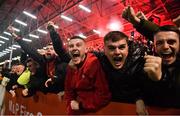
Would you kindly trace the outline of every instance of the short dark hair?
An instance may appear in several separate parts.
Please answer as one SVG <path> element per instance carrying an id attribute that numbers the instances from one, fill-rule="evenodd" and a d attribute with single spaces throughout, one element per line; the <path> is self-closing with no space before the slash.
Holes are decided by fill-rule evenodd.
<path id="1" fill-rule="evenodd" d="M 49 46 L 53 45 L 53 43 L 51 42 L 46 45 Z"/>
<path id="2" fill-rule="evenodd" d="M 107 41 L 112 40 L 110 41 L 115 42 L 122 39 L 126 39 L 126 40 L 128 44 L 128 36 L 122 32 L 118 31 L 113 31 L 109 32 L 109 33 L 105 35 L 104 39 L 104 43 Z"/>
<path id="3" fill-rule="evenodd" d="M 31 58 L 29 58 L 26 60 L 26 64 L 30 62 L 34 62 L 35 61 Z"/>
<path id="4" fill-rule="evenodd" d="M 34 59 L 30 58 L 29 57 L 26 61 L 26 66 L 28 62 L 29 64 L 31 61 L 34 65 L 38 66 L 38 64 Z"/>
<path id="5" fill-rule="evenodd" d="M 158 33 L 158 32 L 167 31 L 172 31 L 176 33 L 180 36 L 180 30 L 178 29 L 179 28 L 173 25 L 163 25 L 165 26 L 160 26 L 158 30 L 154 32 L 154 35 Z"/>
<path id="6" fill-rule="evenodd" d="M 11 65 L 17 65 L 21 62 L 19 60 L 12 60 Z"/>
<path id="7" fill-rule="evenodd" d="M 84 41 L 85 41 L 82 37 L 78 36 L 74 36 L 70 38 L 70 40 L 75 39 L 80 39 Z"/>

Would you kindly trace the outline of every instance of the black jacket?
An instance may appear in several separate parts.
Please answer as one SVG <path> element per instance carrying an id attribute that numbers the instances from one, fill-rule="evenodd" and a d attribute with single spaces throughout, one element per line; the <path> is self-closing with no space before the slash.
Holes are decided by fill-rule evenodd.
<path id="1" fill-rule="evenodd" d="M 143 97 L 144 96 L 146 104 L 153 105 L 155 105 L 167 107 L 176 107 L 180 108 L 180 91 L 179 93 L 180 87 L 180 58 L 178 53 L 176 62 L 171 65 L 167 66 L 166 65 L 162 65 L 162 77 L 160 81 L 156 82 L 151 80 L 147 78 L 143 78 L 146 80 L 143 80 L 144 84 L 142 88 L 143 88 L 144 93 Z M 139 32 L 147 38 L 153 41 L 153 33 L 158 30 L 159 26 L 149 21 L 145 20 L 141 20 L 140 24 L 134 26 L 138 32 Z M 172 72 L 169 71 L 170 68 L 172 68 Z"/>
<path id="2" fill-rule="evenodd" d="M 144 64 L 144 60 L 142 56 L 140 55 L 142 54 L 140 49 L 139 48 L 140 51 L 135 51 L 139 49 L 135 49 L 134 50 L 134 55 L 133 53 L 127 57 L 127 59 L 122 69 L 116 70 L 118 69 L 114 69 L 107 58 L 104 53 L 95 52 L 97 53 L 95 53 L 98 58 L 99 59 L 103 69 L 106 74 L 109 84 L 110 90 L 112 94 L 112 101 L 118 102 L 135 103 L 135 101 L 142 98 L 142 93 L 141 89 L 142 83 L 142 78 L 144 78 L 146 74 L 144 73 L 143 68 Z"/>
<path id="3" fill-rule="evenodd" d="M 176 62 L 169 66 L 162 65 L 162 77 L 160 81 L 156 82 L 149 79 L 148 78 L 145 82 L 144 80 L 144 96 L 146 104 L 159 106 L 168 107 L 176 107 L 180 108 L 180 91 L 179 93 L 180 87 L 180 60 L 177 60 Z M 169 69 L 172 68 L 172 70 L 170 73 Z"/>
<path id="4" fill-rule="evenodd" d="M 53 45 L 55 51 L 58 55 L 60 59 L 64 62 L 69 63 L 70 59 L 71 59 L 67 51 L 64 49 L 62 40 L 61 39 L 58 33 L 53 29 L 50 31 L 50 35 Z"/>
<path id="5" fill-rule="evenodd" d="M 147 20 L 141 19 L 139 24 L 135 25 L 133 25 L 139 33 L 140 33 L 144 36 L 149 40 L 153 41 L 153 36 L 154 32 L 156 32 L 159 28 L 159 26 L 152 22 Z"/>

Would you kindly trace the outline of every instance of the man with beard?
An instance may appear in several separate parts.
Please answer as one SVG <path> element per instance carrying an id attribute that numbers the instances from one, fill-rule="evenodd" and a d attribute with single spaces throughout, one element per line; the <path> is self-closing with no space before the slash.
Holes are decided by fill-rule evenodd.
<path id="1" fill-rule="evenodd" d="M 144 68 L 147 73 L 156 72 L 156 74 L 157 75 L 159 75 L 159 81 L 155 82 L 154 82 L 150 80 L 146 80 L 144 84 L 144 88 L 145 96 L 147 103 L 148 104 L 171 107 L 180 107 L 180 95 L 179 91 L 180 87 L 180 70 L 179 68 L 180 64 L 180 60 L 177 54 L 179 54 L 179 48 L 180 44 L 179 42 L 180 36 L 180 32 L 177 27 L 170 25 L 167 25 L 159 27 L 158 31 L 155 32 L 154 36 L 154 40 L 155 52 L 157 56 L 145 56 L 146 63 L 145 64 L 145 68 Z M 161 67 L 161 64 L 157 66 L 157 59 L 158 59 L 160 58 L 162 59 L 162 70 Z M 158 70 L 156 69 L 161 69 L 158 73 L 154 70 Z"/>
<path id="2" fill-rule="evenodd" d="M 11 27 L 8 28 L 11 33 L 16 41 L 21 47 L 24 51 L 26 53 L 35 61 L 39 63 L 39 64 L 42 68 L 42 71 L 44 75 L 43 77 L 45 82 L 46 79 L 47 81 L 45 83 L 46 88 L 42 87 L 42 91 L 46 92 L 50 92 L 57 93 L 64 90 L 64 84 L 65 74 L 66 64 L 68 63 L 62 62 L 62 61 L 56 54 L 54 50 L 53 45 L 51 43 L 46 46 L 45 54 L 43 55 L 39 54 L 36 49 L 35 49 L 28 44 L 22 40 L 22 37 L 16 35 Z"/>
<path id="3" fill-rule="evenodd" d="M 127 37 L 124 33 L 117 31 L 112 31 L 114 32 L 110 32 L 104 37 L 105 53 L 101 52 L 94 52 L 94 53 L 100 62 L 103 69 L 107 77 L 111 93 L 112 93 L 112 101 L 119 102 L 132 103 L 136 103 L 137 109 L 136 109 L 138 114 L 147 114 L 146 110 L 145 109 L 143 101 L 141 100 L 140 83 L 139 78 L 144 76 L 142 72 L 144 63 L 143 60 L 142 56 L 143 54 L 139 48 L 137 50 L 135 47 L 134 51 L 136 51 L 136 57 L 132 56 L 129 52 L 128 41 L 128 35 Z M 64 60 L 70 60 L 71 59 L 64 48 L 63 47 L 62 40 L 61 40 L 59 35 L 58 34 L 55 30 L 52 23 L 49 23 L 49 28 L 51 39 L 52 41 L 57 54 L 63 59 L 64 57 Z"/>
<path id="4" fill-rule="evenodd" d="M 96 56 L 92 53 L 86 53 L 86 47 L 84 39 L 78 36 L 73 36 L 68 42 L 68 51 L 71 57 L 70 66 L 67 67 L 67 73 L 65 83 L 65 98 L 67 101 L 67 109 L 68 114 L 86 114 L 91 112 L 95 112 L 99 109 L 107 104 L 110 100 L 110 94 L 107 81 L 105 77 L 105 75 L 102 69 L 99 61 Z"/>
<path id="5" fill-rule="evenodd" d="M 180 33 L 178 28 L 174 26 L 170 25 L 167 25 L 159 27 L 159 26 L 143 18 L 143 19 L 138 17 L 139 13 L 135 14 L 135 13 L 132 7 L 129 6 L 124 9 L 123 14 L 123 18 L 124 18 L 134 25 L 134 26 L 137 30 L 138 31 L 147 38 L 152 39 L 154 39 L 155 55 L 156 56 L 145 56 L 145 62 L 144 69 L 147 73 L 149 77 L 155 75 L 159 78 L 153 79 L 159 82 L 154 82 L 150 80 L 146 80 L 144 84 L 145 97 L 147 102 L 147 104 L 151 104 L 163 106 L 180 107 L 180 101 L 179 99 L 180 95 L 178 91 L 180 87 L 180 71 L 177 66 L 180 66 L 179 55 L 179 33 Z"/>

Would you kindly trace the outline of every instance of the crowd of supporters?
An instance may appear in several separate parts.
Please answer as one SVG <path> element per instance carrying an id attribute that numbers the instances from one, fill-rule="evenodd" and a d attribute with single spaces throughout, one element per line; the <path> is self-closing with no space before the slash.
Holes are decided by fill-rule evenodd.
<path id="1" fill-rule="evenodd" d="M 137 17 L 132 8 L 129 6 L 123 10 L 123 17 L 131 23 L 137 30 L 139 32 L 146 37 L 147 42 L 144 42 L 144 39 L 128 39 L 129 37 L 121 31 L 113 31 L 106 34 L 102 43 L 96 43 L 92 46 L 86 46 L 86 43 L 83 38 L 76 36 L 72 37 L 68 42 L 68 48 L 64 49 L 60 35 L 56 31 L 52 22 L 49 23 L 47 28 L 49 31 L 52 42 L 47 45 L 44 50 L 36 50 L 25 42 L 10 29 L 9 30 L 13 35 L 15 40 L 21 47 L 23 51 L 20 61 L 12 63 L 11 69 L 8 68 L 6 62 L 4 65 L 0 74 L 0 80 L 2 81 L 3 77 L 8 79 L 9 81 L 6 86 L 6 90 L 14 97 L 16 97 L 16 89 L 22 88 L 22 94 L 25 98 L 36 93 L 36 91 L 41 91 L 45 94 L 49 92 L 56 94 L 65 90 L 65 99 L 67 102 L 67 110 L 68 114 L 85 114 L 88 112 L 94 112 L 107 105 L 110 101 L 130 103 L 136 104 L 136 109 L 138 114 L 148 114 L 145 108 L 145 104 L 167 107 L 180 107 L 180 101 L 179 99 L 180 95 L 178 91 L 180 87 L 180 72 L 178 67 L 180 66 L 179 55 L 179 48 L 180 44 L 179 39 L 180 35 L 179 30 L 176 26 L 169 25 L 159 26 L 147 20 L 141 14 L 141 17 Z"/>

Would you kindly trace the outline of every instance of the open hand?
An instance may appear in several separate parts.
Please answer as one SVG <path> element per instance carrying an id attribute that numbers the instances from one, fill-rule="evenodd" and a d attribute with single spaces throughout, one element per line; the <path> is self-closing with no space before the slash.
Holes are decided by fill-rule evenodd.
<path id="1" fill-rule="evenodd" d="M 125 19 L 129 22 L 133 24 L 134 25 L 138 23 L 140 23 L 140 18 L 137 17 L 134 10 L 131 6 L 126 6 L 128 7 L 125 7 L 122 13 L 122 17 Z M 137 13 L 137 15 L 138 15 L 138 14 Z"/>

